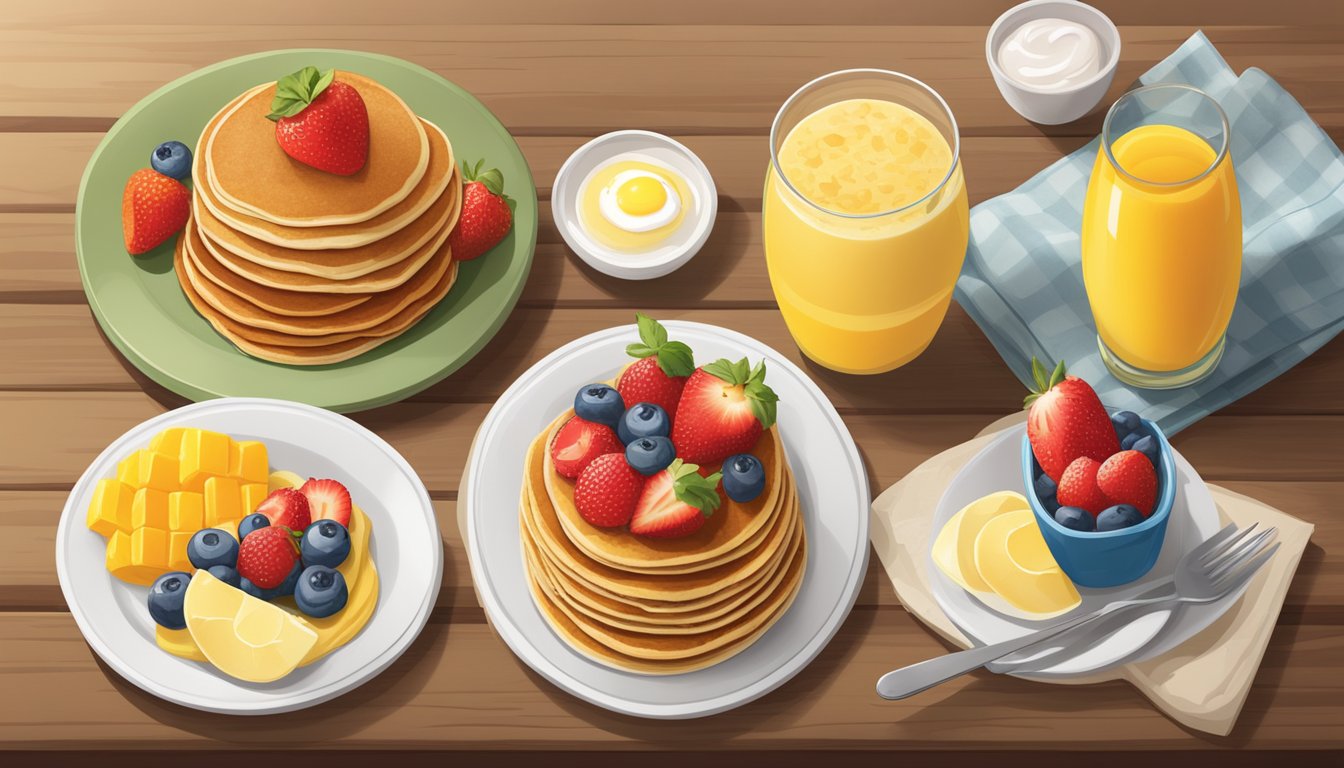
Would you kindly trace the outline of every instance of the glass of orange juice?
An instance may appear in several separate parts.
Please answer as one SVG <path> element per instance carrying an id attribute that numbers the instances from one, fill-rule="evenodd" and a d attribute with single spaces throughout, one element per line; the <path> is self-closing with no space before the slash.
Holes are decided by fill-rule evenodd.
<path id="1" fill-rule="evenodd" d="M 771 126 L 772 157 L 765 184 L 763 208 L 764 245 L 771 286 L 786 324 L 802 352 L 817 363 L 839 372 L 869 374 L 893 370 L 918 356 L 932 340 L 946 312 L 967 249 L 968 203 L 959 157 L 959 140 L 955 118 L 944 100 L 931 88 L 910 76 L 882 70 L 858 69 L 827 74 L 803 86 L 784 103 Z"/>
<path id="2" fill-rule="evenodd" d="M 1194 87 L 1174 83 L 1141 87 L 1122 96 L 1110 109 L 1104 122 L 1100 147 L 1087 192 L 1081 232 L 1081 252 L 1084 283 L 1097 329 L 1101 355 L 1112 374 L 1125 383 L 1143 388 L 1166 389 L 1189 385 L 1212 374 L 1223 354 L 1226 332 L 1239 289 L 1242 257 L 1241 207 L 1230 153 L 1228 119 L 1216 100 Z"/>

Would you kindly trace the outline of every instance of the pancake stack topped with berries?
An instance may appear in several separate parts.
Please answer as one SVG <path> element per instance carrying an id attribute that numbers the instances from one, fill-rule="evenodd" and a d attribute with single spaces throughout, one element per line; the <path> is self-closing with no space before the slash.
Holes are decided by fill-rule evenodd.
<path id="1" fill-rule="evenodd" d="M 608 666 L 644 673 L 673 675 L 721 662 L 749 646 L 783 615 L 798 592 L 806 562 L 806 538 L 795 486 L 775 421 L 775 395 L 765 383 L 765 362 L 717 360 L 696 368 L 691 349 L 673 340 L 655 320 L 638 315 L 641 342 L 627 349 L 636 358 L 613 382 L 588 384 L 575 395 L 575 407 L 562 412 L 533 442 L 527 454 L 520 503 L 520 524 L 530 586 L 537 606 L 557 633 L 577 651 Z"/>

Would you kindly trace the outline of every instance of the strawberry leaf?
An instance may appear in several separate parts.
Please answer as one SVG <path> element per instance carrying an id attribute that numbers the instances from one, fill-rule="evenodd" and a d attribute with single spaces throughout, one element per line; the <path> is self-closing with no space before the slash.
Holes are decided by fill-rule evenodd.
<path id="1" fill-rule="evenodd" d="M 656 320 L 641 312 L 636 312 L 636 323 L 640 338 L 649 349 L 657 350 L 668 341 L 668 335 L 665 328 Z"/>
<path id="2" fill-rule="evenodd" d="M 670 377 L 685 377 L 694 372 L 693 352 L 689 346 L 680 341 L 669 341 L 657 353 L 658 364 L 664 373 Z"/>
<path id="3" fill-rule="evenodd" d="M 1031 373 L 1036 389 L 1029 388 L 1029 394 L 1024 398 L 1023 407 L 1028 408 L 1040 397 L 1048 392 L 1065 379 L 1066 367 L 1064 360 L 1059 360 L 1052 372 L 1047 372 L 1046 368 L 1034 355 L 1031 364 Z"/>
<path id="4" fill-rule="evenodd" d="M 749 400 L 753 413 L 761 424 L 763 429 L 768 429 L 776 422 L 778 397 L 769 386 L 765 384 L 765 363 L 763 359 L 752 371 L 744 389 L 745 394 Z"/>
<path id="5" fill-rule="evenodd" d="M 1031 363 L 1031 373 L 1038 390 L 1044 391 L 1048 388 L 1048 384 L 1046 371 L 1043 365 L 1037 358 L 1033 357 Z"/>
<path id="6" fill-rule="evenodd" d="M 675 459 L 667 470 L 673 478 L 673 491 L 678 500 L 701 511 L 707 518 L 721 505 L 722 500 L 717 491 L 717 486 L 722 477 L 721 473 L 716 472 L 707 477 L 701 476 L 698 471 L 700 467 L 695 464 L 684 463 L 681 459 Z"/>
<path id="7" fill-rule="evenodd" d="M 266 117 L 273 121 L 296 115 L 304 109 L 334 81 L 334 68 L 321 73 L 316 67 L 306 66 L 300 70 L 280 78 L 276 84 L 276 92 L 271 105 L 271 111 Z"/>
<path id="8" fill-rule="evenodd" d="M 627 345 L 626 350 L 627 354 L 636 358 L 643 358 L 657 355 L 657 361 L 661 370 L 670 377 L 680 377 L 689 376 L 694 370 L 693 352 L 688 345 L 678 341 L 669 341 L 666 329 L 657 321 L 641 312 L 637 312 L 636 317 L 638 332 L 642 343 Z"/>
<path id="9" fill-rule="evenodd" d="M 725 359 L 720 359 L 703 366 L 702 370 L 706 373 L 734 385 L 741 383 L 736 377 L 733 363 Z"/>
<path id="10" fill-rule="evenodd" d="M 1066 373 L 1066 369 L 1064 361 L 1060 359 L 1051 375 L 1049 381 L 1048 387 L 1052 389 L 1064 380 Z"/>

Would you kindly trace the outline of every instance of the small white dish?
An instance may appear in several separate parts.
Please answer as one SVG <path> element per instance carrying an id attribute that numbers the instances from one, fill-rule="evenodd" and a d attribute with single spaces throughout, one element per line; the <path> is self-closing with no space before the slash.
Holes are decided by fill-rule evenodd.
<path id="1" fill-rule="evenodd" d="M 343 694 L 377 676 L 408 648 L 425 624 L 437 598 L 442 576 L 442 544 L 428 494 L 412 467 L 385 441 L 352 420 L 324 409 L 288 401 L 254 398 L 222 398 L 189 405 L 145 421 L 114 441 L 92 463 L 70 493 L 58 526 L 55 554 L 59 581 L 67 604 L 86 641 L 104 662 L 128 681 L 151 694 L 180 705 L 209 712 L 240 715 L 262 715 L 305 709 Z M 370 550 L 379 573 L 379 599 L 371 619 L 351 641 L 325 657 L 272 683 L 258 684 L 236 680 L 206 663 L 179 658 L 160 649 L 155 642 L 155 626 L 146 609 L 147 588 L 121 582 L 105 570 L 105 539 L 85 526 L 86 511 L 98 480 L 116 475 L 116 462 L 133 450 L 145 447 L 154 434 L 170 426 L 195 426 L 266 443 L 271 468 L 291 470 L 303 476 L 339 478 L 373 523 Z"/>
<path id="2" fill-rule="evenodd" d="M 685 264 L 700 250 L 710 235 L 717 213 L 717 189 L 711 174 L 700 158 L 684 145 L 665 135 L 643 130 L 622 130 L 599 136 L 580 147 L 561 166 L 552 185 L 551 204 L 554 221 L 564 241 L 586 264 L 605 274 L 626 280 L 647 280 L 667 275 Z M 636 253 L 613 250 L 598 242 L 584 231 L 580 218 L 579 205 L 586 181 L 598 170 L 616 159 L 630 157 L 667 169 L 684 178 L 692 197 L 684 222 L 676 234 L 652 250 Z"/>
<path id="3" fill-rule="evenodd" d="M 539 431 L 572 402 L 573 393 L 584 384 L 615 376 L 626 357 L 625 346 L 638 339 L 634 325 L 611 328 L 584 336 L 556 350 L 523 373 L 496 402 L 477 432 L 464 473 L 459 504 L 465 506 L 467 543 L 474 584 L 491 625 L 522 661 L 556 686 L 592 704 L 624 714 L 648 718 L 681 719 L 705 716 L 731 709 L 767 694 L 804 669 L 838 631 L 856 600 L 867 570 L 870 492 L 864 464 L 844 422 L 821 390 L 792 362 L 761 342 L 733 331 L 699 323 L 669 321 L 664 324 L 671 338 L 690 344 L 701 364 L 721 357 L 765 359 L 768 383 L 778 395 L 778 425 L 796 481 L 807 538 L 808 556 L 800 592 L 787 612 L 747 649 L 711 667 L 674 675 L 649 675 L 614 669 L 578 653 L 555 633 L 535 605 L 527 583 L 517 515 L 525 452 Z"/>
<path id="4" fill-rule="evenodd" d="M 1054 653 L 1048 656 L 1019 654 L 988 666 L 993 671 L 1038 680 L 1064 680 L 1155 657 L 1194 636 L 1229 610 L 1246 590 L 1241 590 L 1210 604 L 1190 605 L 1145 614 L 1087 648 Z M 1083 603 L 1058 621 L 1094 611 L 1111 602 L 1131 598 L 1153 588 L 1155 582 L 1172 574 L 1180 557 L 1222 528 L 1220 514 L 1208 489 L 1190 463 L 1173 449 L 1177 476 L 1177 491 L 1162 551 L 1156 564 L 1143 578 L 1122 586 L 1104 589 L 1078 588 Z M 960 509 L 977 498 L 1002 489 L 1023 492 L 1020 445 L 1025 424 L 1006 430 L 969 461 L 953 478 L 935 510 L 932 531 L 937 532 Z M 1014 639 L 1042 627 L 1042 622 L 1008 616 L 995 611 L 949 579 L 932 560 L 932 539 L 927 557 L 934 599 L 951 621 L 978 646 Z"/>
<path id="5" fill-rule="evenodd" d="M 994 80 L 1004 98 L 1013 109 L 1023 117 L 1038 124 L 1055 125 L 1071 122 L 1089 113 L 1104 98 L 1116 72 L 1121 48 L 1120 34 L 1112 21 L 1099 10 L 1076 0 L 1029 0 L 1005 11 L 991 26 L 987 35 L 985 48 L 988 65 Z M 998 51 L 1010 35 L 1025 23 L 1042 18 L 1059 18 L 1086 26 L 1096 35 L 1100 47 L 1101 67 L 1097 74 L 1085 81 L 1061 90 L 1047 90 L 1014 80 L 1000 65 Z"/>

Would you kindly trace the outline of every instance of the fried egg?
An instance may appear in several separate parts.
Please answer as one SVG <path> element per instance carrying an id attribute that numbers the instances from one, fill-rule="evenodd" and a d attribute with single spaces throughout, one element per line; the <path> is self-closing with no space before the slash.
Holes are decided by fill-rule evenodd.
<path id="1" fill-rule="evenodd" d="M 679 230 L 694 200 L 686 183 L 679 175 L 667 168 L 627 156 L 596 169 L 586 181 L 581 192 L 580 219 L 584 231 L 597 242 L 614 250 L 635 252 L 651 250 L 665 242 Z"/>

